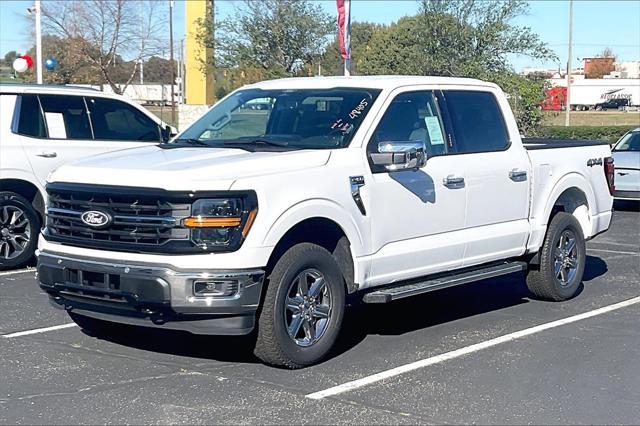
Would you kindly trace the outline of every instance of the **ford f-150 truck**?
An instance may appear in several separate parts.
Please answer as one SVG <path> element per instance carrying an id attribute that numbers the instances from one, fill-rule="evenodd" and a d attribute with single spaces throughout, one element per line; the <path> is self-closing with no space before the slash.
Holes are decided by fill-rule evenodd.
<path id="1" fill-rule="evenodd" d="M 61 167 L 48 178 L 47 223 L 39 243 L 38 276 L 41 288 L 82 327 L 98 330 L 105 323 L 121 323 L 215 335 L 254 334 L 256 355 L 267 364 L 296 368 L 318 362 L 330 352 L 340 330 L 347 302 L 384 303 L 435 290 L 525 270 L 527 285 L 534 296 L 557 301 L 571 298 L 579 289 L 585 265 L 585 241 L 608 229 L 612 215 L 613 165 L 607 143 L 535 140 L 523 142 L 504 93 L 496 85 L 477 80 L 427 77 L 376 76 L 284 79 L 248 85 L 228 95 L 170 143 L 99 155 Z M 246 107 L 257 99 L 269 106 L 258 110 Z"/>

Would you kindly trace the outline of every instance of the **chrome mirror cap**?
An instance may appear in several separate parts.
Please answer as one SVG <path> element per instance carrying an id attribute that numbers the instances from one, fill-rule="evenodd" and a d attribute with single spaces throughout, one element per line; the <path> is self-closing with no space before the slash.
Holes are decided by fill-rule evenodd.
<path id="1" fill-rule="evenodd" d="M 427 160 L 425 141 L 387 141 L 385 142 L 380 142 L 378 146 L 378 153 L 371 153 L 372 162 L 376 165 L 384 166 L 386 170 L 390 171 L 409 170 L 416 170 L 424 166 Z"/>

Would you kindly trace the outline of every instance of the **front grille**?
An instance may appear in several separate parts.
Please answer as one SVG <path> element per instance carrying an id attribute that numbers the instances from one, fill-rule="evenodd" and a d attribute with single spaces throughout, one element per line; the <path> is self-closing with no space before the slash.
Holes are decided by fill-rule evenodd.
<path id="1" fill-rule="evenodd" d="M 130 251 L 155 251 L 169 243 L 182 242 L 182 245 L 189 242 L 189 230 L 180 226 L 181 220 L 189 216 L 190 204 L 173 199 L 163 191 L 143 190 L 136 188 L 121 189 L 65 185 L 49 185 L 47 189 L 49 198 L 48 202 L 46 235 L 50 240 L 67 242 L 73 245 L 89 247 L 119 248 Z M 111 216 L 111 223 L 103 228 L 96 228 L 87 225 L 80 216 L 87 211 L 99 211 Z"/>

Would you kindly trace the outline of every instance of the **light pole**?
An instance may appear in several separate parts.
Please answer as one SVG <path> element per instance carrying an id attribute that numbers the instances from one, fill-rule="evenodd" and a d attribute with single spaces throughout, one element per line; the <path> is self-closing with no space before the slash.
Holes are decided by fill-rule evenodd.
<path id="1" fill-rule="evenodd" d="M 42 65 L 43 64 L 42 57 L 42 43 L 41 20 L 41 0 L 35 0 L 33 7 L 27 8 L 28 13 L 31 14 L 35 13 L 35 20 L 36 42 L 36 68 L 37 84 L 42 84 L 43 80 Z"/>
<path id="2" fill-rule="evenodd" d="M 570 99 L 571 87 L 572 56 L 572 35 L 573 13 L 573 0 L 569 0 L 569 31 L 568 48 L 567 71 L 567 90 L 566 101 L 565 114 L 566 112 L 565 121 L 565 125 L 566 127 L 570 126 L 570 114 L 571 104 Z"/>
<path id="3" fill-rule="evenodd" d="M 172 119 L 172 123 L 175 124 L 176 119 L 175 102 L 174 95 L 175 71 L 174 57 L 173 34 L 173 12 L 174 0 L 169 0 L 169 10 L 170 18 L 169 16 L 170 34 L 169 33 L 170 41 L 170 55 L 171 77 L 171 97 Z"/>

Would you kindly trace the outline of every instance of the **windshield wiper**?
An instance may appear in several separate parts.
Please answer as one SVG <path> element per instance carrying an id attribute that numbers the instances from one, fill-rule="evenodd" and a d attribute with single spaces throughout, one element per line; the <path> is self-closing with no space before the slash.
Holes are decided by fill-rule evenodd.
<path id="1" fill-rule="evenodd" d="M 241 139 L 235 140 L 226 140 L 222 143 L 225 145 L 241 145 L 245 144 L 256 145 L 262 144 L 280 147 L 286 147 L 290 144 L 286 141 L 279 140 L 257 139 L 251 139 L 247 140 Z"/>
<path id="2" fill-rule="evenodd" d="M 173 140 L 170 144 L 178 144 L 182 143 L 191 145 L 211 147 L 211 145 L 199 139 L 191 138 L 186 138 L 184 139 L 177 139 Z"/>

